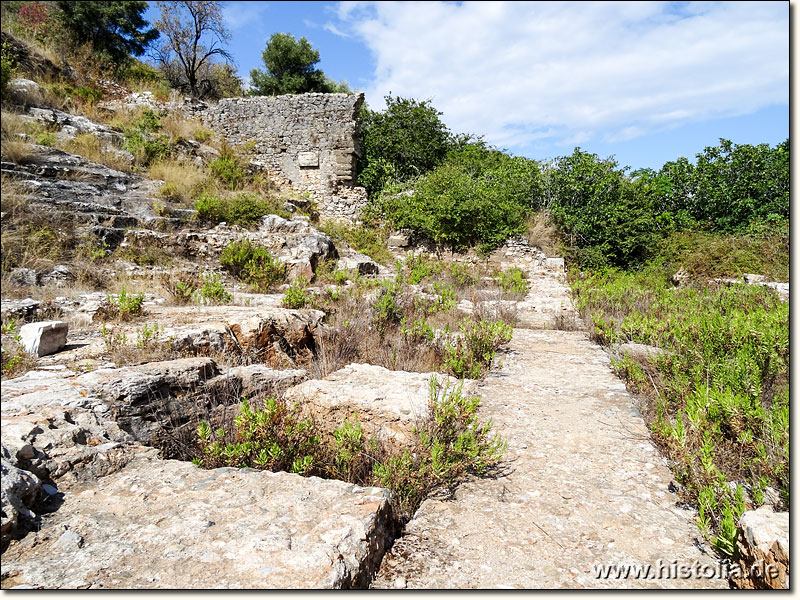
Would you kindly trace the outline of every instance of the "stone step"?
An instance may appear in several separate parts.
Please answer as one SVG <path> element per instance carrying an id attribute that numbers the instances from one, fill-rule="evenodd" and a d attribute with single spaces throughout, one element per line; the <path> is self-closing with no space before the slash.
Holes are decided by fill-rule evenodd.
<path id="1" fill-rule="evenodd" d="M 67 493 L 58 511 L 44 517 L 41 529 L 9 547 L 2 559 L 3 588 L 105 588 L 212 589 L 251 588 L 255 589 L 342 588 L 366 587 L 393 537 L 394 528 L 389 490 L 378 488 L 363 488 L 344 482 L 297 475 L 222 468 L 208 471 L 184 462 L 141 457 L 112 475 L 100 478 L 90 486 Z"/>

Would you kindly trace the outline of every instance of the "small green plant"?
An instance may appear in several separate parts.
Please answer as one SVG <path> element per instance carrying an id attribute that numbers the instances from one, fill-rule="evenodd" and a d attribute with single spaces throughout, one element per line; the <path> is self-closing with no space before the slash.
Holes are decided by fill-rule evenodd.
<path id="1" fill-rule="evenodd" d="M 0 93 L 2 98 L 5 99 L 8 83 L 14 75 L 16 63 L 11 46 L 7 43 L 3 43 L 0 49 Z"/>
<path id="2" fill-rule="evenodd" d="M 134 121 L 130 126 L 123 129 L 123 134 L 125 139 L 124 148 L 133 154 L 137 164 L 146 167 L 155 161 L 163 159 L 171 154 L 172 149 L 167 136 L 158 133 L 162 128 L 160 121 L 165 114 L 156 115 L 151 109 L 146 109 L 138 120 Z"/>
<path id="3" fill-rule="evenodd" d="M 239 413 L 234 422 L 234 431 L 228 432 L 223 427 L 214 431 L 206 421 L 202 421 L 198 427 L 197 432 L 201 453 L 195 462 L 207 468 L 223 466 L 248 467 L 276 471 L 281 470 L 310 475 L 315 470 L 320 439 L 315 433 L 314 422 L 309 419 L 300 419 L 296 408 L 289 409 L 285 402 L 272 398 L 266 398 L 263 408 L 252 407 L 246 399 L 242 400 Z"/>
<path id="4" fill-rule="evenodd" d="M 7 335 L 15 334 L 18 328 L 17 319 L 12 317 L 6 321 L 2 322 L 2 334 L 9 334 Z"/>
<path id="5" fill-rule="evenodd" d="M 99 317 L 114 318 L 121 320 L 127 320 L 140 315 L 144 313 L 143 305 L 144 299 L 144 294 L 128 294 L 127 290 L 123 287 L 120 293 L 116 298 L 108 296 L 106 302 L 98 312 Z"/>
<path id="6" fill-rule="evenodd" d="M 197 212 L 197 218 L 202 222 L 210 224 L 217 224 L 223 222 L 232 225 L 238 225 L 246 227 L 254 225 L 264 216 L 270 214 L 286 215 L 286 213 L 276 200 L 264 197 L 260 195 L 248 192 L 242 192 L 229 196 L 220 196 L 207 191 L 195 200 L 194 207 Z"/>
<path id="7" fill-rule="evenodd" d="M 221 264 L 234 276 L 248 283 L 260 292 L 265 292 L 273 286 L 284 281 L 286 277 L 286 265 L 272 257 L 267 248 L 246 239 L 232 242 L 222 250 L 220 260 Z"/>
<path id="8" fill-rule="evenodd" d="M 145 348 L 157 342 L 158 335 L 162 330 L 158 323 L 149 324 L 145 323 L 141 328 L 137 328 L 137 337 L 136 346 L 140 349 Z"/>
<path id="9" fill-rule="evenodd" d="M 457 377 L 476 379 L 482 376 L 489 368 L 499 346 L 511 339 L 513 332 L 511 327 L 502 321 L 490 322 L 483 319 L 479 322 L 464 319 L 459 326 L 461 336 L 447 343 L 445 347 L 444 365 Z"/>
<path id="10" fill-rule="evenodd" d="M 226 145 L 221 149 L 219 158 L 212 161 L 208 165 L 211 172 L 215 177 L 223 182 L 229 190 L 234 190 L 239 189 L 245 182 L 247 175 L 247 171 L 245 163 L 230 146 Z"/>
<path id="11" fill-rule="evenodd" d="M 192 297 L 200 304 L 226 304 L 231 302 L 233 298 L 231 294 L 225 289 L 223 282 L 219 274 L 216 273 L 212 274 L 203 274 L 202 279 L 202 285 L 191 293 Z M 182 294 L 188 292 L 188 286 L 184 285 L 178 293 Z M 179 286 L 183 282 L 179 282 L 176 286 L 176 292 Z"/>
<path id="12" fill-rule="evenodd" d="M 205 143 L 209 141 L 213 138 L 213 132 L 207 128 L 201 127 L 197 127 L 193 133 L 193 137 L 196 141 L 201 143 Z"/>
<path id="13" fill-rule="evenodd" d="M 517 267 L 513 267 L 506 272 L 500 271 L 497 275 L 497 281 L 499 286 L 505 291 L 518 296 L 525 296 L 528 291 L 528 285 L 523 271 Z"/>
<path id="14" fill-rule="evenodd" d="M 375 315 L 374 320 L 376 327 L 380 330 L 384 330 L 388 325 L 400 322 L 403 316 L 403 311 L 398 300 L 402 290 L 402 284 L 395 280 L 383 281 L 377 300 L 374 305 L 373 310 Z"/>
<path id="15" fill-rule="evenodd" d="M 295 309 L 301 309 L 312 303 L 314 299 L 314 294 L 306 290 L 308 282 L 304 276 L 300 276 L 292 283 L 286 291 L 283 299 L 281 305 L 286 308 Z"/>

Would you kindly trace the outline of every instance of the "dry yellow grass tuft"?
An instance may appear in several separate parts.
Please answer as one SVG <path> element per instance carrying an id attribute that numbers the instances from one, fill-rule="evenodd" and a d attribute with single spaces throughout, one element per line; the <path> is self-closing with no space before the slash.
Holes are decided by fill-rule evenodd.
<path id="1" fill-rule="evenodd" d="M 558 256 L 562 255 L 560 247 L 560 238 L 556 227 L 552 222 L 550 215 L 546 211 L 542 211 L 530 217 L 526 221 L 527 226 L 526 239 L 531 246 L 538 247 L 548 256 Z"/>
<path id="2" fill-rule="evenodd" d="M 175 202 L 186 204 L 191 204 L 194 199 L 205 191 L 210 191 L 214 189 L 215 185 L 213 178 L 203 169 L 188 161 L 177 159 L 168 159 L 153 163 L 148 172 L 148 178 L 165 181 L 160 191 L 162 198 Z"/>

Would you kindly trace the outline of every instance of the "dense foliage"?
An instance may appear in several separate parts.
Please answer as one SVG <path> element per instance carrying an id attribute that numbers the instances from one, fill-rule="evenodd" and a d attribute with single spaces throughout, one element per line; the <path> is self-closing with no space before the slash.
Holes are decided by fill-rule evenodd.
<path id="1" fill-rule="evenodd" d="M 481 142 L 471 142 L 449 153 L 444 163 L 425 176 L 416 179 L 405 185 L 389 186 L 381 202 L 382 210 L 395 226 L 416 230 L 436 242 L 457 248 L 478 244 L 489 248 L 500 245 L 509 237 L 525 233 L 525 216 L 531 207 L 531 201 L 539 194 L 540 174 L 538 164 L 522 157 L 511 157 L 499 151 L 489 149 Z"/>
<path id="2" fill-rule="evenodd" d="M 385 97 L 386 111 L 376 112 L 364 107 L 361 113 L 361 133 L 363 153 L 358 183 L 366 188 L 372 198 L 390 181 L 406 181 L 430 171 L 443 162 L 452 145 L 450 133 L 440 118 L 441 114 L 427 101 L 419 101 L 390 96 Z"/>
<path id="3" fill-rule="evenodd" d="M 259 69 L 251 70 L 251 85 L 250 94 L 255 95 L 299 94 L 313 92 L 333 93 L 350 91 L 347 85 L 333 81 L 315 66 L 320 60 L 319 51 L 315 50 L 304 36 L 298 39 L 287 33 L 275 33 L 270 38 L 262 55 L 266 71 Z"/>
<path id="4" fill-rule="evenodd" d="M 147 8 L 147 1 L 61 1 L 55 2 L 59 10 L 58 16 L 65 29 L 70 33 L 77 44 L 90 43 L 96 52 L 105 54 L 114 62 L 124 62 L 130 55 L 141 56 L 149 44 L 158 38 L 159 32 L 153 28 L 148 28 L 149 23 L 142 17 Z"/>

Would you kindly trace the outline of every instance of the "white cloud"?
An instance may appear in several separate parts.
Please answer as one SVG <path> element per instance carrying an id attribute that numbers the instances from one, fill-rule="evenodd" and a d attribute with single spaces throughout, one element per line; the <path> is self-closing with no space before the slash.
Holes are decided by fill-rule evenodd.
<path id="1" fill-rule="evenodd" d="M 246 25 L 252 25 L 254 21 L 260 21 L 262 17 L 268 8 L 268 4 L 264 2 L 254 2 L 237 0 L 224 3 L 223 18 L 226 25 L 231 31 L 235 31 Z"/>
<path id="2" fill-rule="evenodd" d="M 451 130 L 485 135 L 488 142 L 520 151 L 541 138 L 563 145 L 595 139 L 623 140 L 701 120 L 747 114 L 771 104 L 789 104 L 789 4 L 782 2 L 686 2 L 463 2 L 340 2 L 327 30 L 361 39 L 373 55 L 376 65 L 371 83 L 366 89 L 367 102 L 374 108 L 382 108 L 385 94 L 432 100 Z"/>

